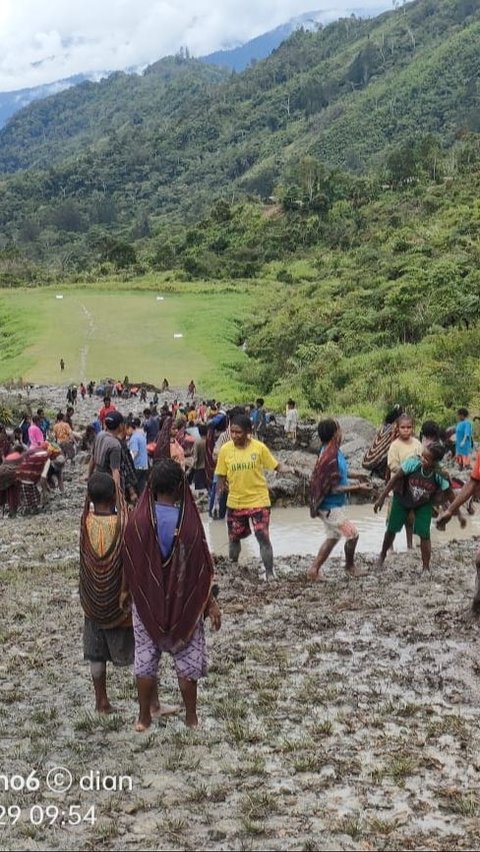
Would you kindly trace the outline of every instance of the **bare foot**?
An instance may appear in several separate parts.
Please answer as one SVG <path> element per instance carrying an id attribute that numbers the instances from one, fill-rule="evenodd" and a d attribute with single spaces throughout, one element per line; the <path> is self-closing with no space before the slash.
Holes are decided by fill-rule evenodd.
<path id="1" fill-rule="evenodd" d="M 97 713 L 102 714 L 111 714 L 118 713 L 118 710 L 108 702 L 95 707 Z"/>
<path id="2" fill-rule="evenodd" d="M 149 729 L 151 725 L 151 718 L 149 722 L 147 720 L 141 721 L 140 719 L 136 722 L 135 727 L 135 731 L 141 733 L 142 733 Z"/>
<path id="3" fill-rule="evenodd" d="M 322 568 L 317 569 L 315 566 L 311 566 L 307 572 L 307 576 L 310 580 L 318 582 L 327 582 L 328 579 Z"/>
<path id="4" fill-rule="evenodd" d="M 180 705 L 175 705 L 163 704 L 161 703 L 151 707 L 150 710 L 152 716 L 168 716 L 173 715 L 179 713 L 182 709 Z"/>
<path id="5" fill-rule="evenodd" d="M 345 566 L 346 573 L 350 576 L 356 578 L 364 577 L 368 575 L 368 571 L 366 569 L 362 569 L 354 565 L 352 566 Z"/>

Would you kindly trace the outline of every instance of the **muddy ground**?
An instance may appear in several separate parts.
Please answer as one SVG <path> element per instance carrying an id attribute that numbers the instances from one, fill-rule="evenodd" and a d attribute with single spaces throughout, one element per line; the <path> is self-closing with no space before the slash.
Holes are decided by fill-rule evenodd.
<path id="1" fill-rule="evenodd" d="M 476 542 L 456 542 L 434 549 L 431 574 L 422 575 L 418 551 L 392 556 L 380 573 L 373 569 L 373 555 L 358 559 L 371 573 L 355 582 L 345 577 L 339 557 L 330 560 L 328 584 L 313 586 L 305 580 L 308 556 L 277 560 L 278 580 L 266 586 L 258 583 L 256 561 L 235 570 L 225 559 L 217 562 L 224 623 L 220 634 L 208 634 L 211 673 L 199 688 L 200 729 L 187 731 L 180 715 L 155 724 L 145 736 L 133 732 L 137 701 L 130 671 L 109 671 L 111 697 L 120 712 L 104 718 L 94 714 L 88 667 L 82 661 L 82 617 L 77 591 L 79 521 L 84 486 L 79 466 L 67 470 L 67 497 L 54 496 L 44 513 L 32 518 L 1 519 L 0 722 L 1 737 L 0 802 L 11 814 L 0 812 L 0 849 L 83 850 L 317 850 L 480 849 L 479 736 L 480 696 L 479 625 L 467 616 L 474 583 L 473 558 Z M 161 677 L 161 695 L 166 702 L 179 700 L 172 665 L 167 659 Z M 64 767 L 72 773 L 72 787 L 64 794 L 49 791 L 46 781 L 60 778 L 54 767 Z M 10 788 L 34 770 L 40 789 L 22 793 Z M 67 825 L 95 805 L 96 822 Z M 53 806 L 60 810 L 56 824 L 49 826 Z M 16 804 L 22 808 L 18 822 L 12 823 Z M 109 789 L 79 789 L 103 784 Z"/>

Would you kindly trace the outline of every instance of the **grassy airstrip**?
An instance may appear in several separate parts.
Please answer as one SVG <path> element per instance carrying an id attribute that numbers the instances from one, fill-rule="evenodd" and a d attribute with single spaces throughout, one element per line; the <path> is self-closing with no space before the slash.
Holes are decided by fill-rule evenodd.
<path id="1" fill-rule="evenodd" d="M 159 285 L 150 278 L 131 286 L 116 282 L 104 285 L 52 287 L 26 290 L 0 290 L 0 381 L 17 380 L 43 384 L 76 382 L 111 377 L 160 384 L 165 375 L 172 385 L 186 385 L 192 377 L 199 388 L 233 399 L 242 392 L 239 371 L 247 359 L 239 344 L 240 324 L 254 304 L 254 289 L 247 286 L 238 288 L 219 285 Z M 60 373 L 60 358 L 65 360 L 65 372 Z"/>

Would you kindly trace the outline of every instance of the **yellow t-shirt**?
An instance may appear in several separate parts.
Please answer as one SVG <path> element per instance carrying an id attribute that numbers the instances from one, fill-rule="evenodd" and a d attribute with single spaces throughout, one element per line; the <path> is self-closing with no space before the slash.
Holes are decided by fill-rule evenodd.
<path id="1" fill-rule="evenodd" d="M 226 442 L 219 451 L 215 473 L 227 478 L 229 490 L 228 492 L 227 507 L 236 509 L 270 507 L 270 498 L 263 470 L 275 470 L 278 466 L 278 462 L 262 442 L 251 438 L 245 448 L 237 448 L 232 441 Z"/>
<path id="2" fill-rule="evenodd" d="M 412 436 L 407 442 L 399 439 L 395 439 L 390 446 L 387 459 L 387 464 L 391 474 L 396 473 L 403 462 L 412 457 L 417 455 L 421 455 L 423 448 L 421 442 L 416 438 Z"/>

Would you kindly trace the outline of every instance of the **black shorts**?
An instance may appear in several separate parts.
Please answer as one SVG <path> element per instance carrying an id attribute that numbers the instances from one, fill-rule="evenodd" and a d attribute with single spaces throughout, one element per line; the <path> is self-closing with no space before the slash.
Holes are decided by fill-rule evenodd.
<path id="1" fill-rule="evenodd" d="M 97 622 L 85 616 L 83 637 L 84 659 L 93 662 L 105 662 L 110 661 L 116 666 L 128 666 L 133 664 L 134 656 L 134 639 L 132 626 L 105 629 L 100 627 Z"/>

